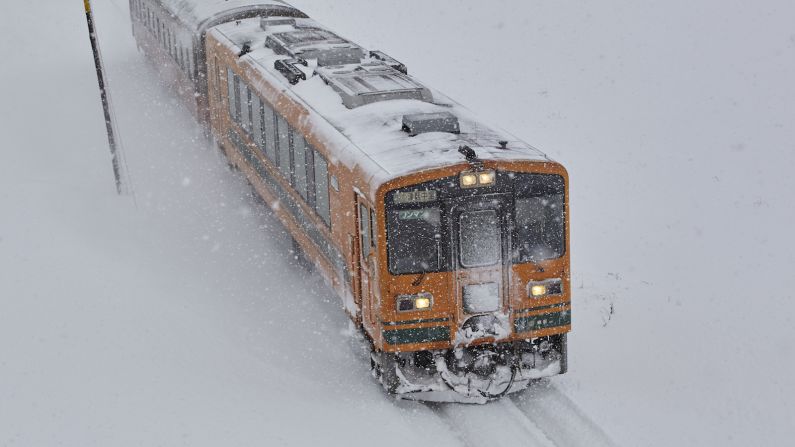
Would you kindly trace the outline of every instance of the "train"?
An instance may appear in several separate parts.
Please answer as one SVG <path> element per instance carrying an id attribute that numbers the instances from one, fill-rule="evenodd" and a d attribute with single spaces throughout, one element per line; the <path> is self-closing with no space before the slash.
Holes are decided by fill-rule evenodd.
<path id="1" fill-rule="evenodd" d="M 525 389 L 537 380 L 565 373 L 568 368 L 567 334 L 571 331 L 571 288 L 568 174 L 564 166 L 529 144 L 480 120 L 473 112 L 409 74 L 408 67 L 383 51 L 365 48 L 333 32 L 294 7 L 279 0 L 130 0 L 132 31 L 139 49 L 157 68 L 163 80 L 203 126 L 234 168 L 240 171 L 288 231 L 297 249 L 341 300 L 341 306 L 369 344 L 371 373 L 388 393 L 406 399 L 484 403 Z"/>

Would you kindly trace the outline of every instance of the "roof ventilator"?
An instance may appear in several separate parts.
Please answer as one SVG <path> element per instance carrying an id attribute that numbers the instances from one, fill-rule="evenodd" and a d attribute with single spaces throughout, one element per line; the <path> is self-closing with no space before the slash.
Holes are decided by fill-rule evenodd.
<path id="1" fill-rule="evenodd" d="M 359 64 L 366 54 L 362 48 L 324 29 L 307 27 L 298 27 L 274 32 L 266 38 L 265 46 L 271 49 L 278 54 L 306 60 L 316 59 L 318 67 L 353 64 Z"/>
<path id="2" fill-rule="evenodd" d="M 460 134 L 460 127 L 458 118 L 450 112 L 439 112 L 437 113 L 423 113 L 404 115 L 403 118 L 402 130 L 406 132 L 411 136 L 415 136 L 419 134 L 430 132 L 446 132 L 456 134 Z"/>
<path id="3" fill-rule="evenodd" d="M 308 66 L 307 60 L 300 59 L 282 59 L 275 61 L 274 68 L 286 77 L 291 85 L 297 84 L 301 80 L 306 80 L 306 74 L 296 66 L 299 65 Z"/>
<path id="4" fill-rule="evenodd" d="M 429 89 L 420 84 L 410 77 L 386 65 L 380 61 L 355 65 L 319 67 L 314 71 L 341 96 L 343 103 L 347 108 L 351 109 L 373 103 L 391 100 L 417 100 L 432 103 L 433 97 Z"/>
<path id="5" fill-rule="evenodd" d="M 384 53 L 380 51 L 370 51 L 369 53 L 370 57 L 381 61 L 392 68 L 402 73 L 407 75 L 408 73 L 407 67 L 402 63 L 398 61 Z"/>
<path id="6" fill-rule="evenodd" d="M 260 21 L 260 27 L 265 31 L 273 31 L 275 27 L 286 26 L 295 26 L 296 22 L 294 18 L 272 17 L 263 17 Z"/>

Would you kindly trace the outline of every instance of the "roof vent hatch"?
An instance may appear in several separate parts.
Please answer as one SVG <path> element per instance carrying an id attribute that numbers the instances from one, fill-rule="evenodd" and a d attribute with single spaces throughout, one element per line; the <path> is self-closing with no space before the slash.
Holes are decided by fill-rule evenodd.
<path id="1" fill-rule="evenodd" d="M 419 134 L 430 132 L 446 132 L 456 134 L 460 134 L 460 127 L 458 118 L 450 112 L 440 112 L 438 113 L 423 113 L 404 115 L 403 120 L 402 130 L 406 132 L 411 136 L 415 136 Z"/>
<path id="2" fill-rule="evenodd" d="M 291 18 L 275 17 L 263 17 L 260 21 L 260 27 L 265 31 L 274 31 L 274 28 L 280 27 L 289 26 L 295 27 L 296 23 L 295 19 Z"/>

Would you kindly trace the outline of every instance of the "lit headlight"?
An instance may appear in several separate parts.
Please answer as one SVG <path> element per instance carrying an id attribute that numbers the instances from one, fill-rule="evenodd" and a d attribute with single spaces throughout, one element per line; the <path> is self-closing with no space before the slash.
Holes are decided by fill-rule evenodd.
<path id="1" fill-rule="evenodd" d="M 475 174 L 471 173 L 463 173 L 461 176 L 461 186 L 464 187 L 469 187 L 476 186 L 477 182 L 477 177 Z"/>
<path id="2" fill-rule="evenodd" d="M 460 184 L 462 188 L 471 188 L 481 186 L 490 186 L 494 184 L 496 179 L 495 171 L 491 170 L 484 171 L 473 172 L 469 171 L 460 173 Z"/>
<path id="3" fill-rule="evenodd" d="M 431 304 L 431 302 L 430 298 L 423 297 L 419 297 L 414 300 L 414 304 L 416 309 L 425 309 L 430 308 Z"/>
<path id="4" fill-rule="evenodd" d="M 495 172 L 493 171 L 485 171 L 478 174 L 478 182 L 481 186 L 494 184 L 495 179 Z"/>
<path id="5" fill-rule="evenodd" d="M 538 284 L 530 287 L 530 294 L 534 297 L 540 297 L 546 295 L 547 291 L 546 285 L 542 284 Z"/>
<path id="6" fill-rule="evenodd" d="M 401 312 L 416 310 L 426 310 L 432 308 L 432 301 L 433 297 L 430 293 L 424 292 L 414 295 L 401 295 L 397 297 L 397 310 Z"/>
<path id="7" fill-rule="evenodd" d="M 550 279 L 537 282 L 530 282 L 528 285 L 528 296 L 532 298 L 539 298 L 549 296 L 561 295 L 563 293 L 562 286 L 562 279 Z"/>

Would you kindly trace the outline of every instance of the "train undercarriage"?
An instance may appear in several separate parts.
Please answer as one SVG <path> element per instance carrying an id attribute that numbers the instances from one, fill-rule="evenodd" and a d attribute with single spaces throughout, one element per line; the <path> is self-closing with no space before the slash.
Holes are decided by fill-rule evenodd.
<path id="1" fill-rule="evenodd" d="M 424 351 L 401 353 L 371 352 L 372 374 L 389 393 L 403 399 L 438 402 L 483 403 L 526 389 L 534 380 L 565 373 L 567 368 L 567 344 L 566 333 L 523 341 L 458 347 L 446 350 Z"/>

